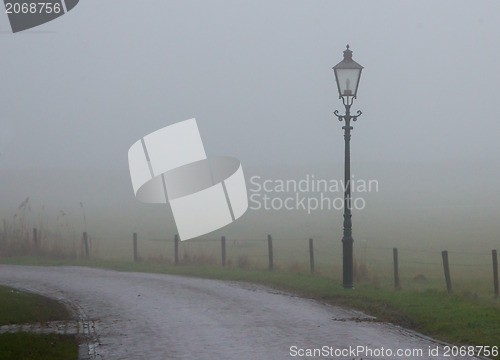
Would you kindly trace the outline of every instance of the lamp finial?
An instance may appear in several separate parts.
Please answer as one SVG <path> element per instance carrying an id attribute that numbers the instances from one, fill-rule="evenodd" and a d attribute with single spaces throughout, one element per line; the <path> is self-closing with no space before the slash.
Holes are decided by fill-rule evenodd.
<path id="1" fill-rule="evenodd" d="M 343 52 L 344 54 L 344 60 L 347 61 L 353 61 L 352 58 L 352 50 L 351 52 L 350 47 L 347 43 L 346 48 L 347 49 Z"/>

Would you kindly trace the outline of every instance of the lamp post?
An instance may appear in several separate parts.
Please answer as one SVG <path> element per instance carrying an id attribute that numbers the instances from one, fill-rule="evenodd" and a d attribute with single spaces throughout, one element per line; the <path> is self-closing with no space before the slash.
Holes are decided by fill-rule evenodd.
<path id="1" fill-rule="evenodd" d="M 352 58 L 352 52 L 347 44 L 347 48 L 344 52 L 344 59 L 339 63 L 333 67 L 335 74 L 340 99 L 342 99 L 345 109 L 345 115 L 339 115 L 336 109 L 334 113 L 338 118 L 339 121 L 344 121 L 345 125 L 341 128 L 344 130 L 345 150 L 344 205 L 343 236 L 342 240 L 343 248 L 343 289 L 353 289 L 353 248 L 352 227 L 350 165 L 350 147 L 351 131 L 354 127 L 351 127 L 351 121 L 356 121 L 361 114 L 361 111 L 357 110 L 357 115 L 351 115 L 350 111 L 353 101 L 356 97 L 361 73 L 363 67 L 357 63 Z"/>

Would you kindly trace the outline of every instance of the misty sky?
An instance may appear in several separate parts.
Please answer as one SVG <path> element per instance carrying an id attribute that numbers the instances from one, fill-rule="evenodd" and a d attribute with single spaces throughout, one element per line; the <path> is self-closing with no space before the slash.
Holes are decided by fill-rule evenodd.
<path id="1" fill-rule="evenodd" d="M 125 166 L 128 147 L 141 136 L 166 125 L 192 117 L 197 117 L 208 153 L 217 154 L 233 153 L 245 163 L 314 162 L 328 161 L 342 145 L 340 127 L 331 112 L 342 106 L 337 99 L 332 66 L 341 60 L 346 43 L 350 44 L 356 60 L 365 67 L 355 108 L 363 109 L 364 114 L 356 125 L 353 142 L 355 156 L 365 161 L 396 160 L 409 161 L 498 159 L 500 154 L 498 93 L 500 52 L 500 4 L 495 1 L 442 1 L 430 3 L 411 1 L 361 2 L 319 1 L 314 3 L 281 1 L 261 2 L 85 0 L 73 11 L 55 21 L 23 33 L 10 35 L 6 15 L 0 21 L 2 52 L 0 72 L 2 168 Z"/>
<path id="2" fill-rule="evenodd" d="M 340 61 L 347 43 L 352 47 L 354 60 L 364 66 L 354 110 L 361 109 L 364 113 L 354 125 L 352 141 L 353 172 L 367 178 L 380 178 L 382 190 L 394 187 L 399 195 L 407 192 L 409 183 L 421 184 L 415 189 L 420 193 L 437 193 L 430 184 L 437 180 L 443 189 L 451 189 L 441 206 L 473 206 L 475 200 L 499 199 L 497 185 L 500 172 L 500 140 L 499 73 L 500 1 L 244 1 L 84 0 L 71 12 L 54 21 L 25 32 L 12 34 L 5 14 L 0 14 L 0 181 L 11 184 L 0 189 L 0 197 L 8 198 L 19 189 L 11 203 L 20 203 L 31 190 L 34 197 L 46 187 L 55 193 L 59 189 L 46 177 L 13 184 L 9 174 L 37 169 L 42 171 L 96 169 L 102 185 L 113 170 L 122 175 L 113 186 L 121 189 L 111 201 L 119 204 L 120 193 L 133 199 L 127 167 L 127 152 L 130 146 L 144 135 L 175 122 L 196 117 L 208 156 L 229 155 L 240 158 L 247 176 L 266 173 L 269 168 L 286 169 L 287 175 L 308 172 L 342 178 L 343 145 L 342 126 L 332 113 L 341 108 L 332 67 Z M 84 201 L 99 189 L 89 188 L 77 179 L 65 191 Z M 455 191 L 467 193 L 467 201 L 450 202 Z M 409 209 L 414 205 L 395 200 L 398 206 Z M 498 213 L 495 200 L 488 203 Z"/>

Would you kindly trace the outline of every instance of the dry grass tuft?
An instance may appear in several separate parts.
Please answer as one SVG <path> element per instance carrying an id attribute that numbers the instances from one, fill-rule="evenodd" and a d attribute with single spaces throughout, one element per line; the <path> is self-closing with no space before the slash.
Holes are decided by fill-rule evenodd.
<path id="1" fill-rule="evenodd" d="M 295 261 L 290 264 L 288 269 L 290 272 L 297 273 L 302 273 L 302 268 L 301 264 L 297 261 Z"/>
<path id="2" fill-rule="evenodd" d="M 203 266 L 210 265 L 214 265 L 218 264 L 217 261 L 214 256 L 208 256 L 203 254 L 191 256 L 190 255 L 187 251 L 185 251 L 182 259 L 180 262 L 181 265 L 198 265 Z"/>
<path id="3" fill-rule="evenodd" d="M 250 261 L 248 257 L 249 256 L 239 256 L 238 259 L 237 264 L 238 268 L 243 269 L 249 269 L 250 267 Z"/>

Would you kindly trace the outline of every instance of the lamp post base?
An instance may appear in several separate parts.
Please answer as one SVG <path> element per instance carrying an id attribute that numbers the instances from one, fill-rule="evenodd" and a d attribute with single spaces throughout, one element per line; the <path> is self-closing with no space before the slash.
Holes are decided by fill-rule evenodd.
<path id="1" fill-rule="evenodd" d="M 343 250 L 343 289 L 354 289 L 353 282 L 354 273 L 353 262 L 353 241 L 352 237 L 348 238 L 342 238 Z"/>

